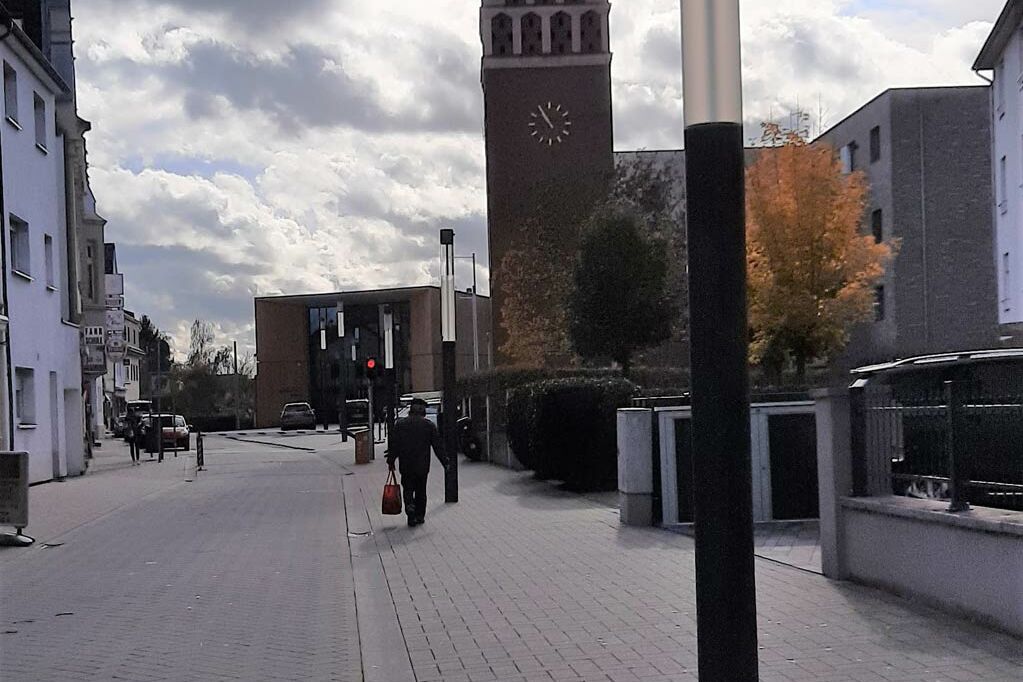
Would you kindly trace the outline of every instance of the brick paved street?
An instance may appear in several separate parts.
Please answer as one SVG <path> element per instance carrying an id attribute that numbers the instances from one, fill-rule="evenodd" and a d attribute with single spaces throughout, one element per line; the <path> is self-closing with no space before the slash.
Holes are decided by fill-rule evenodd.
<path id="1" fill-rule="evenodd" d="M 195 483 L 178 483 L 175 462 L 93 473 L 83 479 L 33 488 L 34 501 L 65 489 L 82 498 L 85 485 L 112 496 L 108 481 L 118 481 L 118 504 L 92 510 L 93 520 L 79 524 L 47 522 L 60 511 L 32 505 L 40 523 L 58 529 L 39 539 L 62 546 L 0 551 L 0 680 L 367 680 L 371 682 L 511 680 L 694 680 L 696 661 L 692 539 L 668 531 L 620 528 L 610 496 L 573 496 L 521 473 L 462 463 L 460 504 L 444 506 L 441 469 L 434 469 L 427 525 L 409 530 L 401 517 L 381 517 L 378 504 L 385 473 L 383 462 L 354 468 L 350 446 L 343 451 L 326 435 L 260 436 L 273 446 L 215 438 L 208 440 L 209 468 Z M 808 572 L 757 559 L 762 680 L 877 681 L 1019 680 L 1023 674 L 1023 642 L 866 588 L 832 582 Z"/>
<path id="2" fill-rule="evenodd" d="M 59 547 L 6 550 L 0 553 L 3 599 L 0 636 L 0 677 L 4 682 L 78 680 L 362 680 L 351 566 L 337 468 L 305 452 L 209 441 L 210 470 L 194 483 L 179 483 L 183 457 L 32 489 L 32 497 L 45 497 L 64 490 L 109 492 L 108 480 L 135 479 L 136 498 L 63 535 L 45 538 Z M 162 487 L 162 492 L 145 495 L 148 487 Z"/>

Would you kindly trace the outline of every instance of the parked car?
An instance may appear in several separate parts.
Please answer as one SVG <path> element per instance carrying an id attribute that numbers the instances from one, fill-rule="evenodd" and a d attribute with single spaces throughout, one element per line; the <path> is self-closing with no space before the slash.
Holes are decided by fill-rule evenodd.
<path id="1" fill-rule="evenodd" d="M 427 402 L 427 409 L 426 418 L 439 427 L 439 416 L 441 412 L 442 404 L 439 392 L 430 392 L 432 393 L 412 394 L 403 395 L 400 400 L 402 404 L 397 413 L 396 418 L 403 418 L 409 416 L 410 405 L 413 398 L 421 398 Z"/>
<path id="2" fill-rule="evenodd" d="M 157 438 L 157 430 L 162 438 L 164 450 L 173 449 L 190 450 L 190 430 L 183 416 L 170 414 L 159 414 L 157 415 L 143 415 L 141 419 L 145 436 L 145 449 L 150 453 L 159 451 L 159 442 Z M 154 423 L 159 423 L 159 429 L 154 427 Z"/>
<path id="3" fill-rule="evenodd" d="M 283 407 L 280 418 L 280 426 L 282 430 L 300 429 L 304 428 L 315 429 L 317 421 L 315 412 L 309 403 L 301 402 L 297 403 L 288 403 Z"/>

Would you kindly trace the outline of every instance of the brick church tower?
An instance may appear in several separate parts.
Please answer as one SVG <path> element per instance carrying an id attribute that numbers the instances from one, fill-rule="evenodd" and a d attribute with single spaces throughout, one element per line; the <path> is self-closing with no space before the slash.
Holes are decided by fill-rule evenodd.
<path id="1" fill-rule="evenodd" d="M 523 223 L 538 216 L 564 224 L 567 238 L 572 238 L 579 222 L 598 198 L 613 170 L 613 151 L 608 0 L 482 0 L 480 24 L 483 47 L 482 82 L 484 92 L 490 264 L 492 273 L 497 271 L 506 252 L 516 246 Z M 492 278 L 491 294 L 494 308 L 493 348 L 497 365 L 506 361 L 499 349 L 507 337 L 500 324 L 504 293 Z"/>

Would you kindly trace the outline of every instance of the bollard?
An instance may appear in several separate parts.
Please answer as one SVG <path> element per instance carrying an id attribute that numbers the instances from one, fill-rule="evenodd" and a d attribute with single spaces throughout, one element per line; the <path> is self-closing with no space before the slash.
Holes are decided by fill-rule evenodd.
<path id="1" fill-rule="evenodd" d="M 196 445 L 196 451 L 197 471 L 205 471 L 204 464 L 204 439 L 202 431 L 197 432 Z"/>
<path id="2" fill-rule="evenodd" d="M 193 482 L 197 475 L 197 468 L 196 457 L 185 454 L 183 463 L 184 481 L 186 482 Z"/>

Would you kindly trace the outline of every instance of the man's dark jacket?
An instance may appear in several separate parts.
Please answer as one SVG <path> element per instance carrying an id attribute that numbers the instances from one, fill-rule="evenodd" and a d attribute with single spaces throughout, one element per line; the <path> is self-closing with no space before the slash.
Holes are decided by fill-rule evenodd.
<path id="1" fill-rule="evenodd" d="M 418 416 L 409 416 L 396 421 L 390 432 L 387 462 L 392 465 L 395 459 L 399 459 L 399 469 L 402 476 L 427 476 L 430 468 L 430 452 L 431 446 L 442 464 L 447 463 L 442 441 L 437 427 L 427 418 Z"/>

